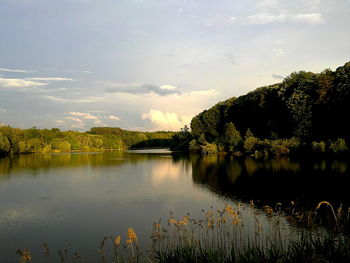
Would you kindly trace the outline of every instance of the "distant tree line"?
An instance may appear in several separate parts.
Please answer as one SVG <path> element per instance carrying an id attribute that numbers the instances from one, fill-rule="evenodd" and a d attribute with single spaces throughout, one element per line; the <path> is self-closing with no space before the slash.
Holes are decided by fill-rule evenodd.
<path id="1" fill-rule="evenodd" d="M 243 96 L 232 98 L 218 104 L 194 117 L 191 122 L 191 134 L 193 138 L 187 142 L 189 150 L 205 154 L 209 154 L 221 151 L 231 152 L 237 154 L 253 154 L 260 155 L 264 154 L 285 155 L 302 152 L 329 153 L 342 153 L 347 152 L 350 141 L 350 127 L 348 123 L 350 111 L 350 61 L 334 71 L 327 69 L 318 74 L 302 71 L 293 73 L 280 83 L 259 88 Z"/>
<path id="2" fill-rule="evenodd" d="M 91 128 L 90 132 L 62 131 L 58 128 L 48 129 L 38 129 L 34 127 L 29 129 L 23 129 L 13 128 L 9 126 L 0 126 L 0 155 L 12 153 L 41 153 L 62 152 L 81 151 L 86 152 L 93 151 L 126 149 L 136 145 L 147 147 L 156 147 L 160 146 L 165 147 L 170 147 L 170 140 L 175 132 L 147 132 L 129 131 L 118 128 L 100 127 Z"/>

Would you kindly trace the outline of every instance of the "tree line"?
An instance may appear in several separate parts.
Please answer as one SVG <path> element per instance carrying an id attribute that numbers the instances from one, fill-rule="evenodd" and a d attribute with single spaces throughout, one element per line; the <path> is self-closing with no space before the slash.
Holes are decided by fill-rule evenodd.
<path id="1" fill-rule="evenodd" d="M 350 127 L 347 116 L 350 112 L 350 61 L 334 71 L 327 69 L 319 73 L 301 71 L 292 73 L 280 83 L 262 87 L 237 98 L 234 97 L 219 103 L 195 116 L 191 122 L 191 138 L 189 137 L 187 142 L 189 150 L 206 154 L 222 151 L 232 152 L 236 154 L 264 154 L 285 155 L 302 152 L 331 153 L 340 153 L 347 152 L 350 141 Z"/>
<path id="2" fill-rule="evenodd" d="M 107 150 L 118 150 L 130 148 L 135 145 L 147 147 L 169 146 L 169 142 L 174 133 L 162 131 L 158 132 L 149 132 L 129 131 L 118 128 L 100 127 L 91 128 L 89 132 L 67 131 L 62 131 L 58 128 L 46 129 L 38 129 L 34 127 L 29 129 L 25 129 L 13 128 L 9 126 L 0 126 L 0 155 L 12 153 L 16 154 L 21 153 L 41 153 L 62 152 L 81 151 L 85 152 Z"/>

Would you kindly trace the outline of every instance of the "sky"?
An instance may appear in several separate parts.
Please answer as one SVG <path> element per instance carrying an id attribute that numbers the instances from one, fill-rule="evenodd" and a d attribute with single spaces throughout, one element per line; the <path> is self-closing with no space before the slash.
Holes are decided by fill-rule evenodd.
<path id="1" fill-rule="evenodd" d="M 192 117 L 219 102 L 234 96 L 240 96 L 259 87 L 279 82 L 292 72 L 301 70 L 320 72 L 327 68 L 335 69 L 350 60 L 350 0 L 123 0 L 0 0 L 0 123 L 21 128 L 59 128 L 85 131 L 97 126 L 121 127 L 125 129 L 146 131 L 165 130 L 178 130 L 190 122 Z"/>

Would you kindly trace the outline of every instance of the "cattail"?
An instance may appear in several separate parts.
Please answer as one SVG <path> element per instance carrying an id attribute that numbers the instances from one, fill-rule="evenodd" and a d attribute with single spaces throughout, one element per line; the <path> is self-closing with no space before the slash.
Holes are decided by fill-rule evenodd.
<path id="1" fill-rule="evenodd" d="M 22 263 L 29 261 L 31 261 L 31 256 L 29 251 L 30 250 L 26 248 L 22 251 L 21 252 L 21 256 L 20 261 L 21 263 L 24 262 Z"/>
<path id="2" fill-rule="evenodd" d="M 116 236 L 115 240 L 114 238 L 114 246 L 117 247 L 120 245 L 121 241 L 121 236 L 117 235 L 119 236 Z"/>
<path id="3" fill-rule="evenodd" d="M 128 228 L 128 237 L 130 241 L 131 239 L 131 242 L 136 242 L 137 240 L 137 236 L 135 232 L 132 228 Z"/>

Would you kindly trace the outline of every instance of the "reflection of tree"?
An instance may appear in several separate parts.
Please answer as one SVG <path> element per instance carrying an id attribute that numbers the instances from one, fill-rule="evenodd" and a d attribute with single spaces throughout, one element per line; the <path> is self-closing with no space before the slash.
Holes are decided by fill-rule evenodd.
<path id="1" fill-rule="evenodd" d="M 277 202 L 285 202 L 289 203 L 292 200 L 301 202 L 313 206 L 322 199 L 349 202 L 346 187 L 350 182 L 350 176 L 343 176 L 349 173 L 346 162 L 338 161 L 323 161 L 316 163 L 309 160 L 299 161 L 301 162 L 292 161 L 287 158 L 270 160 L 266 161 L 262 160 L 256 160 L 252 158 L 236 159 L 230 156 L 208 156 L 203 158 L 198 156 L 191 156 L 192 171 L 193 181 L 199 185 L 203 186 L 218 194 L 236 199 L 251 200 L 260 200 L 265 204 L 270 204 L 274 206 Z"/>
<path id="2" fill-rule="evenodd" d="M 221 156 L 219 155 L 214 155 L 202 157 L 196 155 L 191 157 L 192 167 L 192 174 L 194 182 L 204 185 L 208 186 L 212 191 L 222 193 L 220 194 L 225 194 L 225 188 L 228 187 L 228 188 L 236 182 L 240 176 L 242 172 L 242 168 L 241 164 L 237 161 L 232 159 L 232 157 Z"/>
<path id="3" fill-rule="evenodd" d="M 161 154 L 136 154 L 120 151 L 109 151 L 111 152 L 87 153 L 79 153 L 57 154 L 30 154 L 6 156 L 7 157 L 0 158 L 0 180 L 6 176 L 4 175 L 9 175 L 13 176 L 17 173 L 21 173 L 31 171 L 36 171 L 54 169 L 60 169 L 76 167 L 89 166 L 93 167 L 106 166 L 116 167 L 121 165 L 130 164 L 135 165 L 133 164 L 161 158 Z"/>

